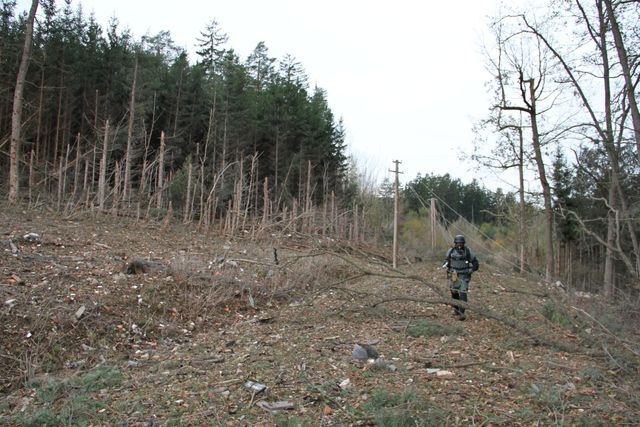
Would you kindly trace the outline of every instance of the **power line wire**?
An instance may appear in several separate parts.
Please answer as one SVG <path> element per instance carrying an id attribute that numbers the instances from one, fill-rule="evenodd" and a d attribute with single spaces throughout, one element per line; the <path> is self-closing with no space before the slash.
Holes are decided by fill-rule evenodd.
<path id="1" fill-rule="evenodd" d="M 447 203 L 432 189 L 428 187 L 426 183 L 421 183 L 427 191 L 445 207 L 449 209 L 454 213 L 458 215 L 458 217 L 463 219 L 467 225 L 484 238 L 505 251 L 510 250 L 497 241 L 481 231 L 479 227 L 467 220 L 455 209 Z M 506 264 L 519 269 L 519 264 L 503 256 L 499 253 L 492 252 L 492 255 Z M 409 187 L 418 199 L 418 200 L 424 208 L 427 208 L 424 200 L 421 195 L 417 193 L 414 186 Z M 448 221 L 445 216 L 441 213 L 442 222 L 447 230 L 453 223 Z M 446 239 L 451 240 L 452 234 L 448 232 L 448 236 L 444 234 L 444 230 L 442 230 L 443 236 Z M 473 242 L 486 249 L 484 242 L 477 242 L 472 238 Z M 541 276 L 530 273 L 529 276 L 538 278 Z M 458 230 L 463 231 L 460 227 Z M 495 271 L 499 271 L 496 268 Z"/>

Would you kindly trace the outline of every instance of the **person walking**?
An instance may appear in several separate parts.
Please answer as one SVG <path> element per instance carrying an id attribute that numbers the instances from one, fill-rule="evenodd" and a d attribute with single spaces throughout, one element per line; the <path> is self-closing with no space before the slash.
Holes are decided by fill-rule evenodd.
<path id="1" fill-rule="evenodd" d="M 469 248 L 465 246 L 465 237 L 457 234 L 454 238 L 454 246 L 447 251 L 444 262 L 443 268 L 447 268 L 447 276 L 451 292 L 452 299 L 468 302 L 468 297 L 469 284 L 473 272 L 477 271 L 479 267 L 479 262 L 475 254 Z M 465 308 L 454 306 L 454 315 L 460 320 L 466 320 Z"/>

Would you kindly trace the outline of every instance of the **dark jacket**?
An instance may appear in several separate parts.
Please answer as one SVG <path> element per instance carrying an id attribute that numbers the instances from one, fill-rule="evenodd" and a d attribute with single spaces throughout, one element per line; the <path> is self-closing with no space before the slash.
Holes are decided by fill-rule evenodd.
<path id="1" fill-rule="evenodd" d="M 445 257 L 444 263 L 447 267 L 449 271 L 455 271 L 459 274 L 471 274 L 479 269 L 479 263 L 477 258 L 473 252 L 467 247 L 461 249 L 454 247 L 448 250 Z"/>

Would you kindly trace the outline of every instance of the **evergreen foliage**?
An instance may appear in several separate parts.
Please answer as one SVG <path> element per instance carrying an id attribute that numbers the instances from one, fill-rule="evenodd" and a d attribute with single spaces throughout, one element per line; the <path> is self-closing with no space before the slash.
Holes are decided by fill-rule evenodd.
<path id="1" fill-rule="evenodd" d="M 32 149 L 36 154 L 35 173 L 41 178 L 58 166 L 69 148 L 70 157 L 99 158 L 106 120 L 111 124 L 107 174 L 112 184 L 115 162 L 124 163 L 131 96 L 135 85 L 132 170 L 134 188 L 139 187 L 144 162 L 153 169 L 162 131 L 166 136 L 165 177 L 182 170 L 188 156 L 192 155 L 193 164 L 208 172 L 201 183 L 207 187 L 224 168 L 229 168 L 218 188 L 227 188 L 240 171 L 238 163 L 257 155 L 256 182 L 263 182 L 267 177 L 271 193 L 280 195 L 284 204 L 299 196 L 300 183 L 306 181 L 308 165 L 311 161 L 314 202 L 320 201 L 328 187 L 340 195 L 346 177 L 347 167 L 343 126 L 329 108 L 325 91 L 319 88 L 309 90 L 303 66 L 290 55 L 278 60 L 271 57 L 265 44 L 260 41 L 247 59 L 242 59 L 227 45 L 228 37 L 215 19 L 200 32 L 196 63 L 190 63 L 184 49 L 176 46 L 168 30 L 137 39 L 113 17 L 105 30 L 91 16 L 87 17 L 80 6 L 74 7 L 70 0 L 59 5 L 53 0 L 42 0 L 35 30 L 33 52 L 25 92 L 22 157 L 26 165 Z M 16 16 L 15 1 L 2 1 L 0 12 L 0 133 L 4 137 L 10 134 L 12 97 L 24 34 L 23 16 Z M 97 180 L 97 174 L 89 170 L 89 181 Z M 252 212 L 263 206 L 259 202 L 249 207 Z M 25 180 L 26 169 L 22 166 L 21 179 Z M 5 166 L 7 159 L 2 156 L 0 166 Z M 47 179 L 50 186 L 57 184 Z"/>
<path id="2" fill-rule="evenodd" d="M 435 197 L 438 201 L 440 211 L 446 221 L 450 223 L 461 217 L 472 223 L 478 224 L 495 222 L 499 220 L 498 210 L 505 199 L 512 204 L 514 200 L 513 194 L 504 195 L 501 190 L 493 192 L 483 187 L 475 180 L 468 184 L 463 184 L 460 179 L 451 177 L 449 174 L 441 175 L 430 174 L 425 176 L 419 176 L 406 185 L 402 195 L 408 209 L 417 212 L 426 207 L 425 203 L 430 199 Z"/>

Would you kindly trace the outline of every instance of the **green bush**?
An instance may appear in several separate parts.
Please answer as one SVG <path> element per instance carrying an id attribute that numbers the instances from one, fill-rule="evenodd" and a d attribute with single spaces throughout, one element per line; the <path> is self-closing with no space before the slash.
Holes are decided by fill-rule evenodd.
<path id="1" fill-rule="evenodd" d="M 542 315 L 550 321 L 566 328 L 570 328 L 573 324 L 572 319 L 570 315 L 565 308 L 553 301 L 548 301 L 543 305 L 541 309 Z"/>

